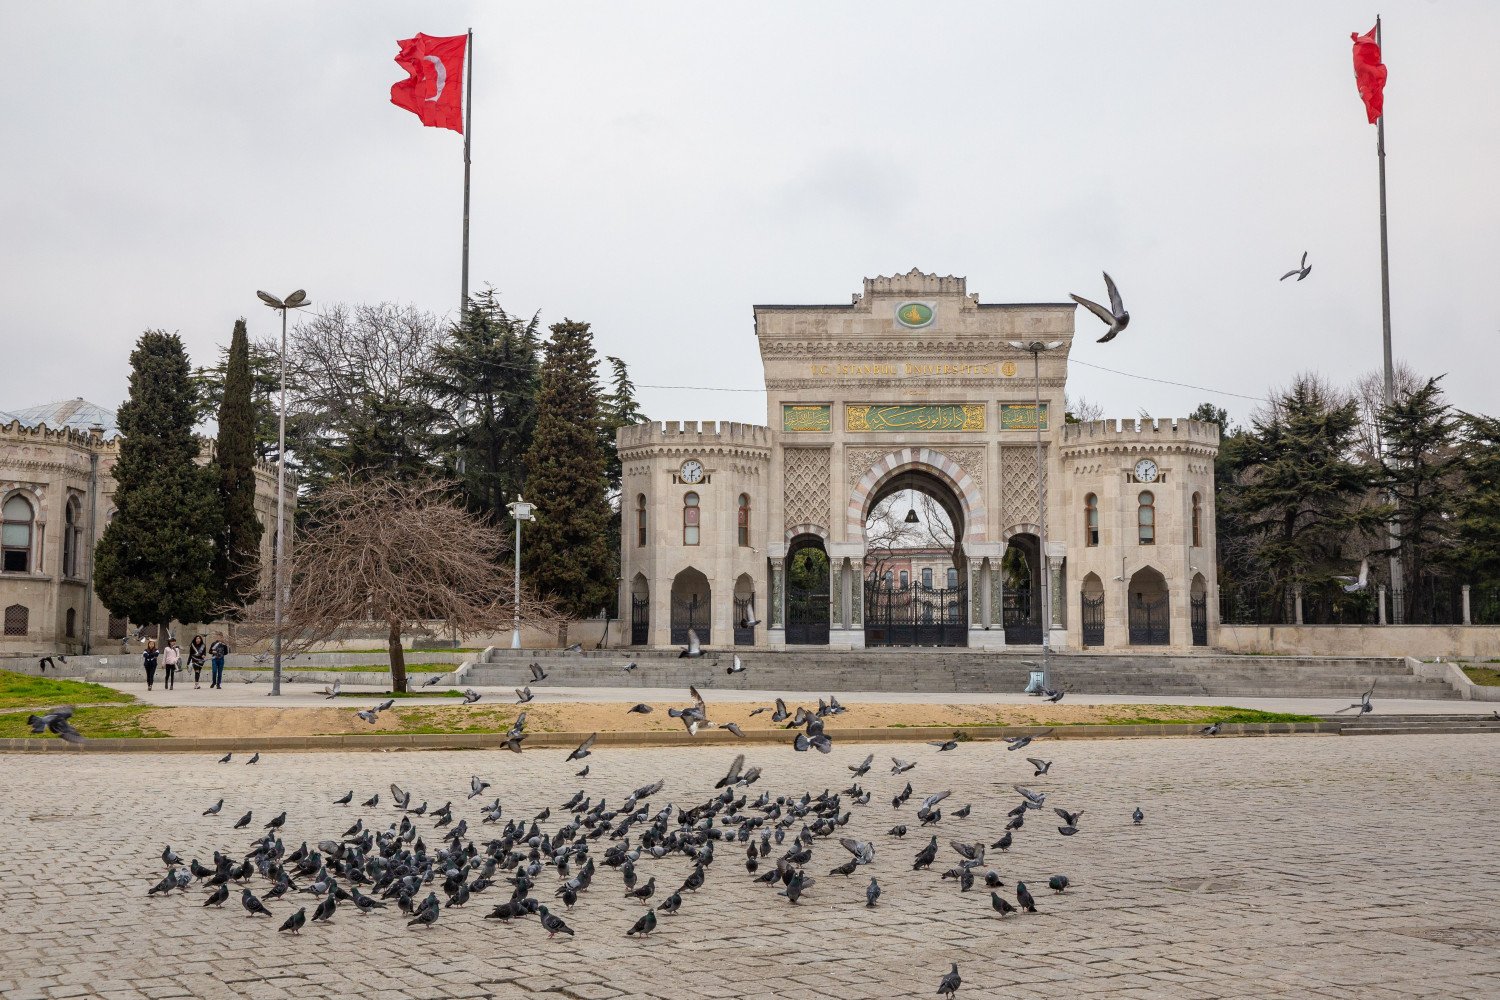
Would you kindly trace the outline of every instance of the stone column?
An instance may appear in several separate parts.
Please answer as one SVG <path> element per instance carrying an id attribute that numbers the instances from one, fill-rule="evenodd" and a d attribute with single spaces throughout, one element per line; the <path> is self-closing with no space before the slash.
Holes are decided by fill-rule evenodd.
<path id="1" fill-rule="evenodd" d="M 968 567 L 969 584 L 968 607 L 968 626 L 970 630 L 983 630 L 985 601 L 982 585 L 982 560 L 970 559 Z"/>
<path id="2" fill-rule="evenodd" d="M 1382 626 L 1387 625 L 1386 594 L 1386 588 L 1383 584 L 1378 587 L 1378 624 Z"/>
<path id="3" fill-rule="evenodd" d="M 1299 626 L 1304 624 L 1303 603 L 1303 599 L 1302 586 L 1299 584 L 1294 586 L 1294 623 Z"/>
<path id="4" fill-rule="evenodd" d="M 1462 624 L 1467 626 L 1472 624 L 1471 613 L 1471 585 L 1464 583 L 1461 587 L 1462 617 Z"/>
<path id="5" fill-rule="evenodd" d="M 771 590 L 768 609 L 770 629 L 785 629 L 785 558 L 771 558 L 770 586 Z"/>

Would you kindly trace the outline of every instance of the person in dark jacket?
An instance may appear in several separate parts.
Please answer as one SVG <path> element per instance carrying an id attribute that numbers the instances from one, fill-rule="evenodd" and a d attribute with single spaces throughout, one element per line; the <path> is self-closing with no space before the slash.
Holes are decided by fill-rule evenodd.
<path id="1" fill-rule="evenodd" d="M 200 688 L 201 670 L 207 656 L 207 645 L 203 634 L 198 634 L 193 637 L 187 652 L 188 665 L 193 669 L 195 690 Z"/>
<path id="2" fill-rule="evenodd" d="M 222 635 L 216 635 L 214 642 L 210 645 L 208 652 L 211 659 L 211 688 L 217 688 L 222 690 L 223 673 L 225 664 L 225 657 L 231 652 Z"/>
<path id="3" fill-rule="evenodd" d="M 148 639 L 143 654 L 143 662 L 149 691 L 153 689 L 157 664 L 160 653 L 154 639 Z"/>

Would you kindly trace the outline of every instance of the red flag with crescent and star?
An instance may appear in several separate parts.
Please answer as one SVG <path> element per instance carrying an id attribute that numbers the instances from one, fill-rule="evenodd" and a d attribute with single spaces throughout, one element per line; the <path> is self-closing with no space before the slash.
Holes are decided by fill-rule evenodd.
<path id="1" fill-rule="evenodd" d="M 1353 65 L 1358 90 L 1366 108 L 1368 123 L 1375 124 L 1383 112 L 1383 90 L 1387 77 L 1387 68 L 1382 62 L 1381 48 L 1377 38 L 1379 23 L 1366 34 L 1350 33 L 1353 44 Z"/>
<path id="2" fill-rule="evenodd" d="M 394 60 L 409 74 L 409 78 L 392 85 L 391 103 L 415 113 L 425 126 L 447 128 L 462 134 L 464 130 L 462 98 L 467 35 L 436 37 L 418 33 L 415 37 L 397 41 L 401 49 Z"/>

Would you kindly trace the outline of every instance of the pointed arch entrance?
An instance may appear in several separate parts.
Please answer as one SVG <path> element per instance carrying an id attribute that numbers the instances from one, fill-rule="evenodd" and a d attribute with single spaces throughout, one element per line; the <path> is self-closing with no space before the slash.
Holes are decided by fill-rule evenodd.
<path id="1" fill-rule="evenodd" d="M 831 620 L 830 565 L 823 538 L 817 534 L 805 533 L 794 537 L 789 546 L 787 560 L 786 640 L 787 645 L 828 645 Z"/>
<path id="2" fill-rule="evenodd" d="M 1164 576 L 1153 567 L 1147 566 L 1137 571 L 1131 578 L 1129 586 L 1129 642 L 1133 645 L 1168 645 L 1170 641 L 1169 613 L 1170 609 L 1168 588 Z"/>

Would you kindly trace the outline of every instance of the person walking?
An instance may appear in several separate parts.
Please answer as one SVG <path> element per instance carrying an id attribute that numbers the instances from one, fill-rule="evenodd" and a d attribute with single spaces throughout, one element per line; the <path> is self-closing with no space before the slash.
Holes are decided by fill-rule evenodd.
<path id="1" fill-rule="evenodd" d="M 210 645 L 208 652 L 211 658 L 211 688 L 217 688 L 222 690 L 222 683 L 225 659 L 230 651 L 221 634 L 216 636 L 214 642 Z"/>
<path id="2" fill-rule="evenodd" d="M 148 639 L 143 654 L 143 663 L 149 692 L 153 689 L 154 682 L 158 659 L 160 655 L 155 639 Z"/>
<path id="3" fill-rule="evenodd" d="M 180 660 L 180 653 L 175 638 L 169 638 L 161 656 L 162 662 L 165 669 L 164 689 L 169 690 L 174 689 L 175 674 Z"/>
<path id="4" fill-rule="evenodd" d="M 193 671 L 195 689 L 200 689 L 201 670 L 207 656 L 207 647 L 204 636 L 200 634 L 196 634 L 191 641 L 187 654 L 189 665 Z"/>

